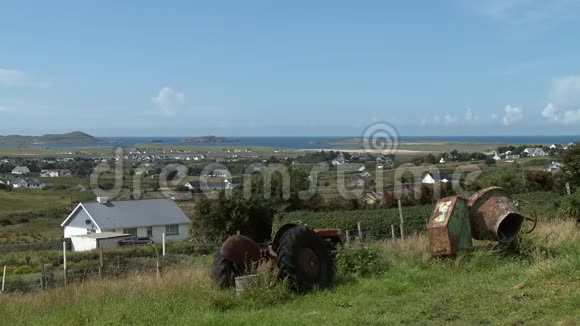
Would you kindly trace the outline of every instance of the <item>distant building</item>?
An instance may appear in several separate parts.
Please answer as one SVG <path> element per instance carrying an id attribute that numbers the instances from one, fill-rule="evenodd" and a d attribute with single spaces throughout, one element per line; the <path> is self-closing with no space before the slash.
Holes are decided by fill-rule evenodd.
<path id="1" fill-rule="evenodd" d="M 216 177 L 225 178 L 229 176 L 230 174 L 228 170 L 226 169 L 216 169 L 211 173 L 211 177 Z"/>
<path id="2" fill-rule="evenodd" d="M 186 240 L 189 235 L 189 226 L 191 222 L 175 202 L 169 199 L 122 200 L 116 201 L 110 201 L 106 198 L 100 196 L 97 201 L 81 202 L 61 224 L 64 229 L 64 238 L 71 238 L 81 236 L 85 237 L 89 234 L 115 233 L 120 237 L 127 235 L 142 237 L 146 237 L 156 242 L 161 242 L 164 233 L 166 241 Z"/>
<path id="3" fill-rule="evenodd" d="M 47 185 L 43 182 L 37 179 L 33 178 L 23 178 L 21 179 L 12 179 L 8 181 L 8 185 L 12 185 L 13 188 L 18 189 L 16 188 L 29 189 L 43 189 L 47 187 Z"/>
<path id="4" fill-rule="evenodd" d="M 494 153 L 494 156 L 492 156 L 493 159 L 497 161 L 497 160 L 501 160 L 501 157 L 496 153 Z"/>
<path id="5" fill-rule="evenodd" d="M 28 167 L 24 166 L 16 166 L 12 171 L 11 173 L 15 175 L 21 175 L 28 174 L 30 173 L 30 169 Z"/>
<path id="6" fill-rule="evenodd" d="M 444 173 L 440 173 L 437 177 L 437 175 L 438 174 L 429 172 L 424 175 L 422 182 L 424 184 L 446 183 L 452 182 L 452 178 L 450 174 Z"/>
<path id="7" fill-rule="evenodd" d="M 345 163 L 345 159 L 343 154 L 341 153 L 339 153 L 336 158 L 331 161 L 331 163 L 333 166 L 337 166 L 344 165 Z"/>
<path id="8" fill-rule="evenodd" d="M 70 176 L 71 174 L 70 170 L 59 170 L 53 169 L 55 170 L 46 169 L 42 169 L 40 175 L 42 177 L 53 177 Z"/>
<path id="9" fill-rule="evenodd" d="M 544 171 L 549 172 L 557 172 L 561 170 L 562 164 L 561 163 L 556 161 L 552 161 L 544 166 Z"/>
<path id="10" fill-rule="evenodd" d="M 525 148 L 523 152 L 528 154 L 528 157 L 543 157 L 547 156 L 547 153 L 541 148 Z"/>

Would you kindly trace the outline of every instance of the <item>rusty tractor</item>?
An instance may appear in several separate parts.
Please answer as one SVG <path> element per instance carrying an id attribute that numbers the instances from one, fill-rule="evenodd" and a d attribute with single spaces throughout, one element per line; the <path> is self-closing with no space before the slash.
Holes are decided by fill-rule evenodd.
<path id="1" fill-rule="evenodd" d="M 276 233 L 270 246 L 261 248 L 251 239 L 242 235 L 234 235 L 225 240 L 214 258 L 211 272 L 213 280 L 220 286 L 225 288 L 234 286 L 236 277 L 267 269 L 275 264 L 280 279 L 287 280 L 290 288 L 299 293 L 306 292 L 314 288 L 327 288 L 332 284 L 335 268 L 334 264 L 333 253 L 341 242 L 341 231 L 337 229 L 312 229 L 302 224 L 284 224 Z"/>

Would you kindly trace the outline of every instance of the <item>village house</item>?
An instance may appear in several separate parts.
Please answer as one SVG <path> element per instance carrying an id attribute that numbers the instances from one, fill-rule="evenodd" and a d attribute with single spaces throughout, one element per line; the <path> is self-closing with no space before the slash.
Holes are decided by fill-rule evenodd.
<path id="1" fill-rule="evenodd" d="M 12 174 L 17 175 L 21 175 L 28 174 L 31 172 L 29 168 L 25 166 L 16 166 L 11 172 Z"/>
<path id="2" fill-rule="evenodd" d="M 227 169 L 215 169 L 211 174 L 210 176 L 213 177 L 221 178 L 225 178 L 231 175 Z"/>
<path id="3" fill-rule="evenodd" d="M 226 178 L 224 181 L 220 182 L 206 182 L 192 181 L 188 182 L 183 186 L 189 190 L 201 190 L 205 191 L 218 190 L 230 190 L 234 188 L 234 184 L 233 184 Z"/>
<path id="4" fill-rule="evenodd" d="M 561 163 L 556 161 L 552 161 L 544 166 L 544 171 L 549 172 L 557 172 L 561 170 L 562 164 Z"/>
<path id="5" fill-rule="evenodd" d="M 87 235 L 106 233 L 107 239 L 114 238 L 122 238 L 127 235 L 148 238 L 156 242 L 161 242 L 164 234 L 166 242 L 173 241 L 186 240 L 189 235 L 189 226 L 191 222 L 175 202 L 169 199 L 120 200 L 110 201 L 105 197 L 98 197 L 96 201 L 79 203 L 61 225 L 64 229 L 64 238 L 70 238 L 73 243 L 73 250 L 91 250 L 96 242 L 87 240 Z M 75 249 L 75 243 L 77 243 L 77 249 Z"/>
<path id="6" fill-rule="evenodd" d="M 43 189 L 47 187 L 47 185 L 43 182 L 37 179 L 33 178 L 18 178 L 16 179 L 12 179 L 8 181 L 8 184 L 12 186 L 13 188 L 18 189 L 16 188 L 29 189 Z"/>
<path id="7" fill-rule="evenodd" d="M 344 165 L 345 163 L 345 159 L 343 154 L 341 153 L 339 153 L 331 162 L 331 163 L 333 166 L 337 166 Z"/>
<path id="8" fill-rule="evenodd" d="M 452 178 L 449 174 L 445 173 L 440 173 L 437 177 L 437 173 L 427 172 L 422 179 L 422 183 L 425 184 L 429 184 L 431 185 L 437 183 L 447 183 L 452 182 Z"/>
<path id="9" fill-rule="evenodd" d="M 525 148 L 523 152 L 528 154 L 528 157 L 543 157 L 547 156 L 547 153 L 541 148 Z"/>
<path id="10" fill-rule="evenodd" d="M 44 169 L 42 169 L 40 175 L 42 177 L 53 177 L 70 176 L 71 174 L 70 170 Z"/>

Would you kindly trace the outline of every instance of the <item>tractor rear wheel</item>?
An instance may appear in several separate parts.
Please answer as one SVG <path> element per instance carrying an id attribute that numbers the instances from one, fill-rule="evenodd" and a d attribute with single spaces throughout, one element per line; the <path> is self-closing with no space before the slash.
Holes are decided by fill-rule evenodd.
<path id="1" fill-rule="evenodd" d="M 235 278 L 237 275 L 235 266 L 234 262 L 226 258 L 217 251 L 212 264 L 212 270 L 211 274 L 212 278 L 220 287 L 225 288 L 233 287 L 235 283 Z"/>
<path id="2" fill-rule="evenodd" d="M 316 287 L 321 288 L 326 288 L 331 285 L 334 275 L 334 264 L 331 256 L 325 241 L 321 238 L 312 230 L 304 226 L 300 225 L 287 230 L 281 238 L 277 253 L 277 264 L 280 278 L 285 279 L 289 282 L 289 286 L 294 290 L 301 293 L 306 292 Z"/>

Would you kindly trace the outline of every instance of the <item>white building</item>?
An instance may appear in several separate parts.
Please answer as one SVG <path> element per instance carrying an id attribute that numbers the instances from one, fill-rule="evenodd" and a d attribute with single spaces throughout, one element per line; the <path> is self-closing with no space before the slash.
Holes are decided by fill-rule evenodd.
<path id="1" fill-rule="evenodd" d="M 164 232 L 168 241 L 186 240 L 189 235 L 189 226 L 191 222 L 175 202 L 168 199 L 154 199 L 109 201 L 103 197 L 98 197 L 97 201 L 80 203 L 64 221 L 61 225 L 64 229 L 64 238 L 71 238 L 75 236 L 107 232 L 125 234 L 140 237 L 146 237 L 156 242 L 161 242 Z"/>
<path id="2" fill-rule="evenodd" d="M 30 169 L 28 167 L 24 166 L 16 166 L 12 171 L 11 173 L 17 175 L 21 175 L 28 174 L 30 173 Z"/>

